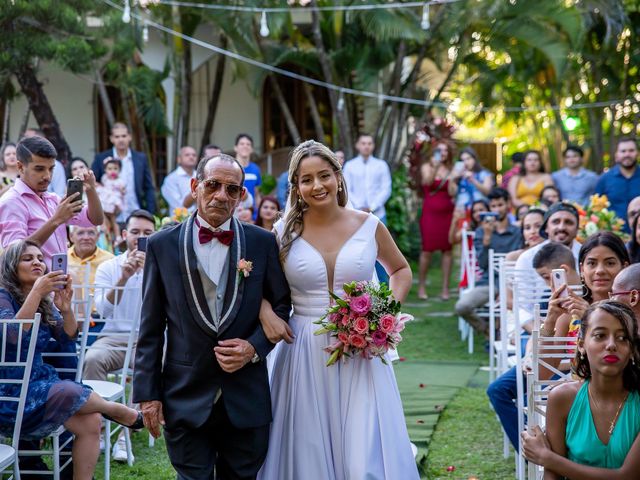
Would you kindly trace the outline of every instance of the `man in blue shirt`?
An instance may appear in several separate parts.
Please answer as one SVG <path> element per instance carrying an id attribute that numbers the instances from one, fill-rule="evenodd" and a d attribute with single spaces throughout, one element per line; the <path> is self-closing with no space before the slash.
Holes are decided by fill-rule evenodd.
<path id="1" fill-rule="evenodd" d="M 602 175 L 596 186 L 596 193 L 606 195 L 613 209 L 618 217 L 622 219 L 626 219 L 628 203 L 640 192 L 640 170 L 637 165 L 637 156 L 638 152 L 636 142 L 634 139 L 626 137 L 618 140 L 615 155 L 616 165 Z M 629 225 L 625 223 L 624 229 L 627 233 L 630 231 Z"/>
<path id="2" fill-rule="evenodd" d="M 261 174 L 260 169 L 257 164 L 251 162 L 251 157 L 253 153 L 253 139 L 249 134 L 243 133 L 239 133 L 236 138 L 234 148 L 236 158 L 245 170 L 245 177 L 244 186 L 254 199 L 253 209 L 254 213 L 253 218 L 257 219 L 257 206 L 260 201 L 259 195 L 257 195 L 256 188 L 261 185 Z"/>
<path id="3" fill-rule="evenodd" d="M 594 194 L 596 185 L 598 181 L 598 175 L 593 171 L 583 168 L 583 151 L 580 147 L 573 145 L 569 145 L 563 152 L 564 163 L 565 167 L 551 174 L 553 180 L 561 195 L 562 200 L 567 200 L 575 202 L 585 207 L 589 202 L 590 196 Z"/>

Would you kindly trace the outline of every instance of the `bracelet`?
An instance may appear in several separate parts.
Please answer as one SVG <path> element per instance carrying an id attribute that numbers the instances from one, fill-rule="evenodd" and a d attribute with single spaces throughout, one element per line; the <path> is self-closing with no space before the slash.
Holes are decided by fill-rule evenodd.
<path id="1" fill-rule="evenodd" d="M 555 327 L 553 330 L 549 331 L 547 331 L 544 325 L 542 325 L 539 330 L 539 332 L 540 336 L 547 337 L 551 337 L 555 336 L 555 331 L 556 333 Z"/>

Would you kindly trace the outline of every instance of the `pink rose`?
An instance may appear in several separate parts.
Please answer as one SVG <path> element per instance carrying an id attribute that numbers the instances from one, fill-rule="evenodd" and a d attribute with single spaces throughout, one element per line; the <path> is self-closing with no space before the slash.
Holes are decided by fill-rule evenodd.
<path id="1" fill-rule="evenodd" d="M 374 344 L 375 345 L 379 347 L 380 347 L 386 344 L 387 340 L 387 334 L 381 330 L 377 330 L 373 332 L 372 336 L 372 340 Z"/>
<path id="2" fill-rule="evenodd" d="M 346 307 L 342 307 L 339 309 L 339 313 L 343 315 L 347 315 L 349 313 L 347 308 Z"/>
<path id="3" fill-rule="evenodd" d="M 354 347 L 359 349 L 364 348 L 367 346 L 367 342 L 363 336 L 357 334 L 353 334 L 349 336 L 349 343 Z"/>
<path id="4" fill-rule="evenodd" d="M 341 319 L 341 317 L 340 315 L 336 313 L 333 313 L 329 315 L 329 320 L 331 323 L 338 324 Z"/>
<path id="5" fill-rule="evenodd" d="M 355 320 L 353 328 L 356 332 L 360 334 L 364 334 L 368 332 L 369 330 L 369 323 L 367 319 L 363 317 L 359 317 Z"/>
<path id="6" fill-rule="evenodd" d="M 342 332 L 339 332 L 337 336 L 338 340 L 344 344 L 344 345 L 348 345 L 349 343 L 349 337 L 346 333 Z"/>
<path id="7" fill-rule="evenodd" d="M 386 334 L 391 333 L 395 327 L 396 319 L 393 315 L 389 314 L 384 314 L 381 318 L 379 322 L 379 326 L 380 330 Z"/>
<path id="8" fill-rule="evenodd" d="M 342 318 L 342 322 L 341 322 L 343 326 L 347 326 L 349 323 L 350 318 L 349 317 L 348 315 L 343 315 Z"/>
<path id="9" fill-rule="evenodd" d="M 368 314 L 371 308 L 371 299 L 368 294 L 364 293 L 362 296 L 352 297 L 350 301 L 350 305 L 351 309 L 356 315 L 361 316 Z"/>

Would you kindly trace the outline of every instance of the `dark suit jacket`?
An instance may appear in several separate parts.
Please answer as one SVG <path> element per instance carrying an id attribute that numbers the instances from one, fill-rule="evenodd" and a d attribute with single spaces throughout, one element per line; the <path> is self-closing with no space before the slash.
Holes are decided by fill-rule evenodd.
<path id="1" fill-rule="evenodd" d="M 212 321 L 198 271 L 192 236 L 194 215 L 180 226 L 153 234 L 148 243 L 143 280 L 143 299 L 140 328 L 135 361 L 133 402 L 161 400 L 167 427 L 196 428 L 204 424 L 212 412 L 216 392 L 221 388 L 223 401 L 231 423 L 239 429 L 263 426 L 271 422 L 271 402 L 265 357 L 274 346 L 265 336 L 258 318 L 262 298 L 269 300 L 274 310 L 281 318 L 288 320 L 291 307 L 290 291 L 279 261 L 277 243 L 273 234 L 255 226 L 242 224 L 233 218 L 232 227 L 236 234 L 230 247 L 227 286 L 224 292 L 223 307 L 218 317 L 225 319 L 217 333 L 208 326 Z M 250 363 L 234 373 L 226 373 L 220 367 L 212 350 L 220 339 L 244 338 L 253 345 L 262 360 L 257 363 Z M 239 258 L 254 262 L 249 277 L 240 277 L 236 266 Z M 165 327 L 167 331 L 166 356 L 163 363 Z"/>
<path id="2" fill-rule="evenodd" d="M 155 190 L 146 154 L 131 150 L 131 154 L 134 170 L 134 175 L 136 195 L 141 208 L 146 210 L 153 214 L 156 214 L 156 205 Z M 114 154 L 112 149 L 96 154 L 92 165 L 92 169 L 98 182 L 100 181 L 104 172 L 103 160 Z"/>

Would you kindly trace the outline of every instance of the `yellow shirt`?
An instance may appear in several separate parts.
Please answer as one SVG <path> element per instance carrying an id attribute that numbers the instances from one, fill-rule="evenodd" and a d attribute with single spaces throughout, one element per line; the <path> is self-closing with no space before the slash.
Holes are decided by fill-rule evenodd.
<path id="1" fill-rule="evenodd" d="M 82 259 L 76 254 L 73 246 L 68 249 L 68 272 L 71 276 L 74 287 L 74 300 L 88 300 L 84 291 L 84 289 L 75 287 L 77 285 L 83 285 L 87 281 L 86 277 L 87 265 L 89 269 L 89 273 L 88 284 L 95 284 L 95 276 L 98 266 L 105 261 L 115 257 L 112 253 L 97 247 L 94 253 L 86 258 Z M 81 303 L 78 307 L 77 315 L 84 316 L 84 308 Z M 94 307 L 91 311 L 95 311 Z"/>

